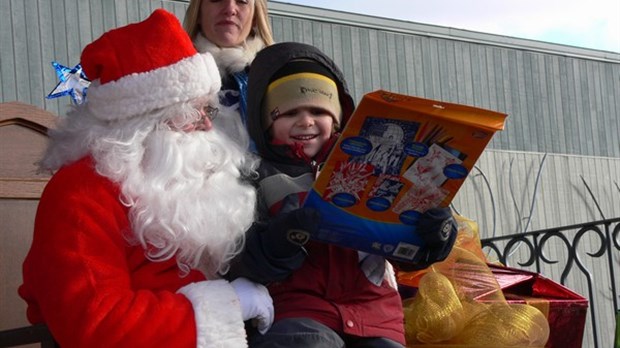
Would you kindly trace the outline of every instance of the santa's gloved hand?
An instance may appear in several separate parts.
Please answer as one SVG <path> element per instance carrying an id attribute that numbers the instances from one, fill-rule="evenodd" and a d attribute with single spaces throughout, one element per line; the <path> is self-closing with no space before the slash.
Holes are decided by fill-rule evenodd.
<path id="1" fill-rule="evenodd" d="M 320 215 L 314 208 L 300 208 L 277 216 L 270 220 L 267 226 L 262 232 L 263 245 L 266 251 L 276 258 L 280 258 L 289 257 L 299 251 L 303 245 L 307 243 L 311 235 L 318 231 L 320 219 Z"/>
<path id="2" fill-rule="evenodd" d="M 424 269 L 436 262 L 445 260 L 454 245 L 457 235 L 458 229 L 457 224 L 451 212 L 450 208 L 438 208 L 428 209 L 420 218 L 417 225 L 416 233 L 422 238 L 425 243 L 417 253 L 412 261 L 406 263 L 399 261 L 393 261 L 401 270 L 410 271 Z"/>
<path id="3" fill-rule="evenodd" d="M 245 278 L 237 278 L 229 284 L 231 284 L 239 299 L 243 321 L 253 319 L 252 323 L 257 327 L 258 331 L 262 334 L 268 331 L 272 324 L 274 319 L 274 311 L 272 299 L 266 287 L 260 284 L 251 281 Z"/>

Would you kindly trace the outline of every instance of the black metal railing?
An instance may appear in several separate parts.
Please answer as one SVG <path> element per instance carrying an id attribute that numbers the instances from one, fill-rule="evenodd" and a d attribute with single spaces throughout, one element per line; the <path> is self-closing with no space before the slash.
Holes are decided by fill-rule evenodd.
<path id="1" fill-rule="evenodd" d="M 612 347 L 606 342 L 612 342 L 615 329 L 615 315 L 619 309 L 618 286 L 615 273 L 620 272 L 620 217 L 581 224 L 490 238 L 482 239 L 482 247 L 490 259 L 495 258 L 504 265 L 535 271 L 568 287 L 566 282 L 585 283 L 590 312 L 589 321 L 584 338 L 583 347 Z M 548 275 L 559 272 L 558 279 Z"/>

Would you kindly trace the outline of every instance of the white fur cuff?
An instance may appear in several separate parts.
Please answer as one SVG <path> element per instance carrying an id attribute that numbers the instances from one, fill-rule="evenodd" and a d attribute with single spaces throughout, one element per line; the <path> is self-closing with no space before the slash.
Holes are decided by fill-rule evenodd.
<path id="1" fill-rule="evenodd" d="M 197 347 L 204 348 L 212 347 L 231 348 L 236 348 L 247 347 L 246 335 L 239 302 L 237 295 L 231 285 L 226 280 L 213 280 L 189 284 L 177 291 L 184 295 L 192 302 L 195 313 L 197 336 Z"/>

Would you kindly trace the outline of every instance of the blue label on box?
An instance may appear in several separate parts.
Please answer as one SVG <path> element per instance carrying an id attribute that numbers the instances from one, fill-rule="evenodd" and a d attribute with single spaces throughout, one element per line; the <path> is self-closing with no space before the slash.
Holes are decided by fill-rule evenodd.
<path id="1" fill-rule="evenodd" d="M 443 173 L 447 178 L 454 179 L 462 179 L 467 177 L 468 173 L 467 169 L 463 166 L 459 164 L 452 164 L 448 165 L 444 168 Z"/>
<path id="2" fill-rule="evenodd" d="M 399 216 L 400 221 L 404 224 L 412 226 L 417 224 L 421 215 L 421 213 L 413 210 L 409 210 L 402 212 Z"/>
<path id="3" fill-rule="evenodd" d="M 391 205 L 390 201 L 382 197 L 374 197 L 369 199 L 366 203 L 366 206 L 370 209 L 374 211 L 384 211 L 388 209 Z"/>
<path id="4" fill-rule="evenodd" d="M 356 198 L 351 194 L 347 193 L 337 193 L 339 194 L 335 194 L 332 200 L 334 204 L 340 207 L 349 207 L 355 205 L 357 202 Z"/>
<path id="5" fill-rule="evenodd" d="M 429 147 L 426 144 L 418 142 L 414 142 L 406 145 L 404 149 L 405 153 L 410 156 L 417 157 L 423 157 L 427 155 L 429 151 Z"/>
<path id="6" fill-rule="evenodd" d="M 372 143 L 366 138 L 357 136 L 358 137 L 352 137 L 344 139 L 341 143 L 340 146 L 343 152 L 349 155 L 354 156 L 366 155 L 371 151 L 372 147 Z"/>

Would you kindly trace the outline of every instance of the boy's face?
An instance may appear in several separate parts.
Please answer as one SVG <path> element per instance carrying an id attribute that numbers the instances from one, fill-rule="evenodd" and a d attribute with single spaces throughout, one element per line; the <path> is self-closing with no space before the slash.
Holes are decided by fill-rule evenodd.
<path id="1" fill-rule="evenodd" d="M 306 156 L 313 158 L 321 149 L 331 136 L 333 128 L 334 115 L 323 108 L 304 105 L 300 105 L 279 115 L 270 128 L 270 133 L 273 142 L 279 144 L 283 143 L 288 144 L 301 143 Z"/>

